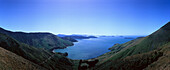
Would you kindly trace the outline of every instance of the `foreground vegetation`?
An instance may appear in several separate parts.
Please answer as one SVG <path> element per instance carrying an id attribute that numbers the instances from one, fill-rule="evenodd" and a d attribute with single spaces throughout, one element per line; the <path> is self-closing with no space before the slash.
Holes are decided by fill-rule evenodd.
<path id="1" fill-rule="evenodd" d="M 32 61 L 30 62 L 34 62 L 34 63 L 39 65 L 43 67 L 51 70 L 64 69 L 69 69 L 71 70 L 73 65 L 72 62 L 73 61 L 69 59 L 62 55 L 53 53 L 43 49 L 34 47 L 17 41 L 9 36 L 4 34 L 0 34 L 0 47 L 4 48 L 20 56 L 21 56 L 26 59 Z M 48 58 L 49 60 L 47 60 Z M 50 56 L 50 59 L 49 58 Z M 43 62 L 45 63 L 42 63 Z"/>
<path id="2" fill-rule="evenodd" d="M 34 63 L 29 61 L 30 60 L 27 60 L 20 56 L 16 55 L 16 54 L 4 49 L 0 47 L 0 70 L 48 70 Z"/>

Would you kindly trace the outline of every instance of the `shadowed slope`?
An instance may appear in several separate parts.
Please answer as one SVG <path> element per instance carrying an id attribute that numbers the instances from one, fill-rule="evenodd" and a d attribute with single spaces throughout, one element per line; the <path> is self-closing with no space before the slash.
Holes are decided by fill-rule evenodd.
<path id="1" fill-rule="evenodd" d="M 25 44 L 19 42 L 15 40 L 9 36 L 8 36 L 4 34 L 0 34 L 0 47 L 4 48 L 10 51 L 15 53 L 20 56 L 24 57 L 24 58 L 29 60 L 46 68 L 51 70 L 64 69 L 72 69 L 72 61 L 61 55 L 52 53 L 48 51 L 41 49 L 36 48 Z M 53 55 L 55 56 L 50 59 L 52 60 L 48 60 L 46 63 L 42 64 L 38 64 L 40 63 L 47 59 L 51 56 Z"/>
<path id="2" fill-rule="evenodd" d="M 48 50 L 56 48 L 65 48 L 65 47 L 73 45 L 73 43 L 69 41 L 61 39 L 62 38 L 57 37 L 57 36 L 50 33 L 31 33 L 17 32 L 13 32 L 5 30 L 1 28 L 0 29 L 0 33 L 2 33 L 10 36 L 20 42 L 33 46 L 37 48 L 43 48 Z"/>

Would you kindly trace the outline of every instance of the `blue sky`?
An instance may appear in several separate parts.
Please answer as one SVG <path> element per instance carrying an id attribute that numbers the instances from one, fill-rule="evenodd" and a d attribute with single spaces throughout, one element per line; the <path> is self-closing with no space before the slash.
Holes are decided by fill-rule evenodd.
<path id="1" fill-rule="evenodd" d="M 10 30 L 14 31 L 35 32 L 50 32 L 56 34 L 80 34 L 101 35 L 148 35 L 155 31 L 168 22 L 170 18 L 170 1 L 166 0 L 0 0 L 0 27 Z"/>

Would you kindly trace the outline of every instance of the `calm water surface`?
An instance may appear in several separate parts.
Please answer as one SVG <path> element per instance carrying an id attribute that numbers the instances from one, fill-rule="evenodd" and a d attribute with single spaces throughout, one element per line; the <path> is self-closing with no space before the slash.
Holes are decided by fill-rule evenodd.
<path id="1" fill-rule="evenodd" d="M 86 39 L 78 40 L 78 42 L 76 42 L 75 41 L 74 46 L 71 46 L 64 49 L 55 49 L 54 52 L 63 52 L 61 53 L 67 52 L 68 54 L 68 56 L 67 57 L 71 59 L 87 59 L 94 58 L 103 54 L 110 51 L 110 50 L 107 49 L 113 46 L 113 45 L 117 43 L 121 44 L 131 40 L 133 39 L 124 39 L 124 37 L 97 37 L 99 38 L 94 38 Z M 133 36 L 133 38 L 135 38 L 138 36 Z"/>

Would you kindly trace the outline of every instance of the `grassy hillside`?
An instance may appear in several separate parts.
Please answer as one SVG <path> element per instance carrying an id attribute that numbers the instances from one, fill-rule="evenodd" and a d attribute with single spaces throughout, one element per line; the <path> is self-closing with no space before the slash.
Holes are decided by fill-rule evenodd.
<path id="1" fill-rule="evenodd" d="M 132 40 L 123 44 L 115 44 L 113 47 L 109 48 L 111 51 L 100 56 L 95 59 L 99 59 L 100 61 L 98 64 L 98 65 L 103 63 L 111 59 L 112 57 L 113 59 L 113 55 L 114 56 L 118 54 L 122 51 L 127 49 L 128 48 L 137 44 L 141 42 L 144 38 L 139 38 Z M 117 56 L 115 58 L 119 58 L 122 56 Z M 122 53 L 122 55 L 123 55 L 123 54 Z"/>
<path id="2" fill-rule="evenodd" d="M 4 48 L 20 56 L 24 57 L 24 58 L 29 60 L 39 65 L 51 70 L 63 69 L 67 69 L 71 70 L 72 68 L 72 61 L 61 55 L 52 53 L 43 49 L 37 48 L 27 45 L 23 43 L 21 43 L 15 40 L 9 36 L 4 34 L 0 34 L 0 47 Z"/>
<path id="3" fill-rule="evenodd" d="M 112 52 L 116 52 L 114 53 L 118 52 L 124 48 L 129 48 L 127 47 L 133 46 L 138 43 L 140 42 L 138 41 L 141 41 L 143 37 L 139 37 L 135 39 L 130 41 L 123 44 L 116 44 L 110 48 L 108 49 L 112 51 Z"/>
<path id="4" fill-rule="evenodd" d="M 0 70 L 48 70 L 36 64 L 25 59 L 24 58 L 13 53 L 0 47 Z"/>
<path id="5" fill-rule="evenodd" d="M 150 35 L 146 37 L 139 43 L 126 49 L 127 50 L 123 50 L 118 54 L 116 55 L 126 57 L 127 56 L 138 54 L 151 51 L 156 49 L 162 46 L 163 45 L 168 44 L 166 43 L 170 42 L 170 28 L 169 30 L 170 26 L 170 22 L 168 23 L 157 31 Z M 119 58 L 115 58 L 117 59 L 119 59 Z M 112 58 L 114 59 L 115 57 Z M 121 58 L 123 57 L 119 57 Z"/>
<path id="6" fill-rule="evenodd" d="M 151 67 L 149 67 L 147 68 L 152 68 L 152 66 L 156 65 L 158 65 L 158 62 L 156 64 L 157 59 L 158 61 L 160 57 L 163 58 L 167 51 L 169 52 L 169 49 L 163 50 L 161 51 L 160 49 L 168 48 L 169 47 L 163 45 L 170 43 L 170 22 L 168 23 L 157 31 L 150 35 L 144 38 L 142 38 L 133 42 L 132 41 L 126 43 L 121 45 L 115 45 L 123 49 L 118 52 L 115 53 L 111 52 L 105 54 L 100 57 L 99 56 L 101 62 L 97 67 L 96 65 L 96 69 L 106 69 L 121 70 L 119 69 L 126 70 L 136 70 L 138 68 L 140 70 L 145 68 L 147 69 L 146 67 L 151 64 Z M 116 50 L 113 48 L 109 48 L 113 51 Z M 165 60 L 170 57 L 167 57 L 163 59 Z M 128 43 L 132 42 L 131 44 Z M 161 63 L 161 60 L 160 61 Z"/>
<path id="7" fill-rule="evenodd" d="M 161 47 L 164 47 L 162 48 L 161 48 L 160 52 L 163 52 L 163 56 L 161 57 L 156 61 L 151 64 L 147 67 L 146 66 L 145 70 L 169 70 L 170 68 L 170 43 L 167 44 Z"/>
<path id="8" fill-rule="evenodd" d="M 114 60 L 109 60 L 109 62 L 105 63 L 100 66 L 99 66 L 94 69 L 101 70 L 144 70 L 142 69 L 147 70 L 169 70 L 170 68 L 170 42 L 169 43 L 162 46 L 159 49 L 151 51 L 146 53 L 138 54 L 130 56 L 125 57 L 125 58 Z"/>
<path id="9" fill-rule="evenodd" d="M 57 36 L 50 33 L 29 33 L 17 32 L 13 32 L 5 30 L 1 28 L 0 29 L 0 33 L 2 33 L 10 36 L 20 42 L 33 46 L 37 48 L 43 48 L 48 50 L 56 48 L 65 48 L 65 47 L 73 45 L 73 43 L 69 41 L 61 39 L 62 38 L 57 37 Z"/>
<path id="10" fill-rule="evenodd" d="M 147 37 L 140 43 L 132 48 L 134 50 L 132 54 L 131 52 L 131 55 L 135 55 L 134 54 L 146 52 L 157 49 L 158 48 L 165 44 L 168 44 L 166 43 L 170 42 L 170 22 L 168 23 L 157 31 Z"/>

